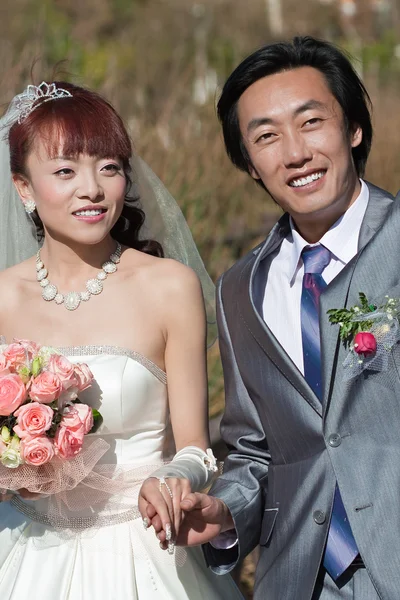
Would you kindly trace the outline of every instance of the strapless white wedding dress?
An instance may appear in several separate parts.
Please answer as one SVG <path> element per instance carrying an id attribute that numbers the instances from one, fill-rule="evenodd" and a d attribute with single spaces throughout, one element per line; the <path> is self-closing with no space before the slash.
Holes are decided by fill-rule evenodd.
<path id="1" fill-rule="evenodd" d="M 0 503 L 0 600 L 112 600 L 238 600 L 242 597 L 230 576 L 216 576 L 207 568 L 200 548 L 187 549 L 184 563 L 179 565 L 182 549 L 172 556 L 160 549 L 153 528 L 145 531 L 140 518 L 110 524 L 106 523 L 64 539 L 62 534 L 36 518 L 46 500 Z M 107 441 L 111 447 L 99 462 L 137 467 L 162 463 L 170 429 L 165 373 L 148 359 L 136 353 L 119 348 L 107 346 L 59 348 L 72 362 L 86 362 L 94 373 L 95 384 L 81 395 L 81 400 L 100 409 L 104 420 L 96 435 Z"/>

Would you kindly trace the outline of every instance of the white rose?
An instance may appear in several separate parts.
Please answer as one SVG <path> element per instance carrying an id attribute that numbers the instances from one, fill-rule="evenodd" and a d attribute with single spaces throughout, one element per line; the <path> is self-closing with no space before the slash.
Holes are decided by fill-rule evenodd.
<path id="1" fill-rule="evenodd" d="M 1 455 L 1 462 L 5 467 L 10 468 L 15 468 L 19 467 L 22 463 L 22 461 L 19 450 L 15 449 L 9 446 Z"/>
<path id="2" fill-rule="evenodd" d="M 42 346 L 38 354 L 38 358 L 40 359 L 42 367 L 48 363 L 50 358 L 53 354 L 59 354 L 59 353 L 55 348 L 48 346 Z"/>

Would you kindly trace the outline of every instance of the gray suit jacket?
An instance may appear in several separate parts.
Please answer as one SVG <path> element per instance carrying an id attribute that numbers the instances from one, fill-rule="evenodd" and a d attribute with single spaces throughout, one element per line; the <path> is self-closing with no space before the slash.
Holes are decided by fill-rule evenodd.
<path id="1" fill-rule="evenodd" d="M 265 324 L 261 312 L 262 300 L 271 259 L 288 231 L 288 218 L 285 214 L 273 229 L 265 242 L 237 263 L 221 278 L 218 288 L 218 314 L 221 353 L 226 387 L 226 409 L 222 424 L 222 435 L 230 450 L 223 473 L 210 492 L 224 500 L 232 513 L 239 539 L 238 548 L 219 552 L 207 544 L 204 549 L 209 566 L 217 573 L 227 572 L 259 543 L 261 548 L 255 583 L 255 600 L 310 600 L 322 558 L 329 525 L 335 487 L 337 481 L 354 535 L 368 571 L 380 597 L 385 600 L 400 599 L 400 344 L 391 352 L 388 372 L 366 372 L 349 382 L 344 382 L 342 365 L 346 352 L 338 337 L 338 327 L 329 324 L 326 310 L 358 304 L 358 292 L 365 292 L 369 299 L 379 302 L 387 294 L 400 298 L 400 193 L 395 201 L 387 192 L 369 184 L 370 198 L 360 233 L 359 252 L 323 292 L 320 302 L 320 317 L 324 395 L 321 404 L 302 375 Z"/>

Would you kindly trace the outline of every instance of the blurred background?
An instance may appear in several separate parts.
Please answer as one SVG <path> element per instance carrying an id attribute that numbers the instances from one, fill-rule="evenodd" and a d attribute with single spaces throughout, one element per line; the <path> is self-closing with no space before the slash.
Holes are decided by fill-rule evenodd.
<path id="1" fill-rule="evenodd" d="M 6 108 L 8 102 L 28 84 L 52 79 L 54 68 L 59 61 L 67 61 L 58 69 L 68 74 L 68 79 L 101 92 L 111 101 L 123 117 L 132 136 L 136 150 L 150 165 L 175 197 L 186 216 L 203 259 L 214 280 L 241 256 L 264 238 L 281 213 L 269 197 L 247 176 L 236 171 L 226 158 L 215 107 L 223 81 L 244 57 L 263 44 L 298 34 L 309 34 L 331 40 L 352 54 L 355 67 L 364 80 L 373 102 L 375 135 L 366 178 L 394 193 L 400 186 L 400 0 L 231 0 L 32 0 L 0 0 L 0 112 Z M 222 373 L 216 344 L 209 353 L 210 409 L 213 437 L 217 441 L 218 419 L 224 404 Z M 251 599 L 252 579 L 256 558 L 255 554 L 246 560 L 237 577 L 247 597 Z"/>

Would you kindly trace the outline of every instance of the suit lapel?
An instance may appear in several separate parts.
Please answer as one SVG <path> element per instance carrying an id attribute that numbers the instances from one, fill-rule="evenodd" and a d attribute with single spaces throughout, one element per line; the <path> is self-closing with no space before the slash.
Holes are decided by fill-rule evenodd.
<path id="1" fill-rule="evenodd" d="M 275 252 L 289 231 L 289 222 L 288 215 L 284 215 L 274 227 L 263 246 L 257 249 L 255 258 L 247 262 L 241 274 L 239 285 L 239 308 L 249 330 L 261 348 L 278 369 L 314 409 L 322 417 L 321 404 L 301 373 L 277 340 L 265 323 L 262 317 L 262 305 L 268 271 Z"/>
<path id="2" fill-rule="evenodd" d="M 331 384 L 334 380 L 334 374 L 337 364 L 337 356 L 339 348 L 339 330 L 337 325 L 330 324 L 327 314 L 328 309 L 346 307 L 347 303 L 350 286 L 354 271 L 359 255 L 356 255 L 327 287 L 321 295 L 320 300 L 320 321 L 321 343 L 321 363 L 323 378 L 323 391 L 322 404 L 324 409 L 327 407 L 331 391 Z"/>
<path id="3" fill-rule="evenodd" d="M 323 401 L 324 413 L 328 407 L 337 366 L 337 359 L 340 347 L 339 333 L 338 326 L 330 324 L 327 315 L 328 309 L 347 307 L 350 294 L 352 303 L 354 299 L 351 287 L 353 276 L 359 260 L 361 259 L 363 250 L 381 227 L 393 202 L 393 197 L 388 193 L 368 183 L 370 197 L 360 231 L 358 249 L 358 253 L 328 286 L 321 296 L 320 301 L 320 324 L 323 380 L 324 388 Z M 363 290 L 357 290 L 355 303 L 358 299 L 358 293 Z"/>

